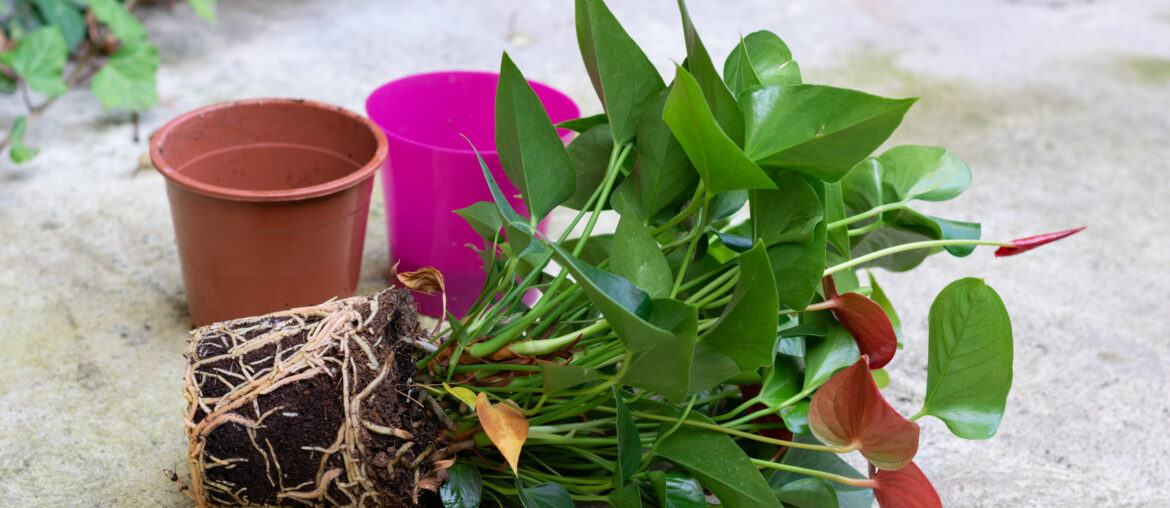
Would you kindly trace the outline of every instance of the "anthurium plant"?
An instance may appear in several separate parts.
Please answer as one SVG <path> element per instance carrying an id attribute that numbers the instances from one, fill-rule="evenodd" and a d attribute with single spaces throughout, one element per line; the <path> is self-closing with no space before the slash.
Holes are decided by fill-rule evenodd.
<path id="1" fill-rule="evenodd" d="M 996 256 L 1020 253 L 1075 231 L 1011 241 L 984 240 L 978 223 L 939 218 L 914 211 L 917 201 L 948 201 L 961 195 L 973 179 L 968 165 L 943 147 L 904 145 L 877 152 L 915 102 L 805 82 L 788 46 L 766 30 L 745 35 L 718 69 L 680 0 L 685 58 L 665 80 L 601 0 L 576 0 L 576 33 L 586 70 L 606 113 L 553 126 L 523 76 L 505 53 L 501 65 L 496 107 L 496 143 L 506 175 L 522 193 L 528 210 L 512 209 L 485 165 L 484 174 L 495 199 L 459 211 L 483 238 L 481 251 L 488 282 L 466 318 L 451 317 L 436 336 L 434 351 L 417 361 L 428 391 L 446 407 L 452 441 L 466 443 L 439 492 L 445 506 L 516 505 L 532 508 L 602 502 L 617 506 L 835 507 L 942 505 L 938 495 L 914 459 L 920 443 L 918 418 L 937 417 L 960 439 L 987 439 L 997 432 L 1011 385 L 1013 348 L 1008 311 L 995 291 L 979 278 L 961 278 L 942 289 L 929 311 L 929 337 L 903 336 L 898 317 L 871 268 L 906 272 L 936 255 L 968 256 L 979 246 L 999 247 Z M 888 404 L 881 391 L 902 346 L 930 352 L 922 408 L 907 418 Z M 535 226 L 557 205 L 577 210 L 569 228 L 582 234 L 545 237 Z M 598 217 L 608 209 L 619 216 L 614 233 L 597 232 Z M 858 453 L 869 467 L 859 472 L 841 457 Z M 566 148 L 557 127 L 579 133 Z M 529 305 L 523 297 L 533 289 L 541 296 Z"/>

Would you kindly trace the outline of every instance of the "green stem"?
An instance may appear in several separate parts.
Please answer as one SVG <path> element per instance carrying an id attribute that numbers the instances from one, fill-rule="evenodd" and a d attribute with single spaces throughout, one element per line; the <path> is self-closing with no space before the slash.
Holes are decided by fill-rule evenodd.
<path id="1" fill-rule="evenodd" d="M 675 298 L 680 290 L 692 257 L 694 256 L 699 241 L 705 234 L 709 220 L 709 210 L 708 205 L 711 198 L 710 194 L 704 194 L 700 220 L 692 231 L 687 250 L 678 270 L 670 295 L 671 298 Z"/>
<path id="2" fill-rule="evenodd" d="M 876 216 L 888 211 L 891 211 L 906 207 L 907 202 L 903 201 L 901 202 L 890 203 L 876 207 L 860 214 L 845 218 L 828 224 L 827 229 L 834 229 L 846 226 L 850 224 Z"/>
<path id="3" fill-rule="evenodd" d="M 848 236 L 852 237 L 859 236 L 874 230 L 884 223 L 881 221 L 876 221 L 874 222 L 859 228 L 853 229 L 848 229 Z"/>
<path id="4" fill-rule="evenodd" d="M 798 402 L 814 392 L 819 387 L 815 386 L 803 390 L 787 400 L 777 405 L 768 407 L 724 424 L 727 426 L 732 427 L 750 422 L 760 417 L 775 413 L 782 409 Z"/>
<path id="5" fill-rule="evenodd" d="M 631 416 L 642 419 L 666 422 L 676 422 L 681 421 L 684 425 L 727 434 L 755 441 L 781 446 L 836 453 L 847 453 L 857 450 L 853 447 L 840 447 L 796 442 L 770 438 L 730 428 L 731 424 L 724 426 L 692 420 L 680 420 L 679 418 L 640 412 L 630 412 Z M 594 410 L 616 414 L 616 409 L 600 406 Z"/>
<path id="6" fill-rule="evenodd" d="M 700 181 L 687 207 L 682 211 L 673 217 L 666 223 L 652 230 L 652 234 L 656 236 L 685 220 L 699 210 L 703 204 L 703 200 L 699 199 L 705 195 L 706 189 L 704 183 Z"/>
<path id="7" fill-rule="evenodd" d="M 558 337 L 531 340 L 515 343 L 509 346 L 510 350 L 519 355 L 528 356 L 541 356 L 558 351 L 568 346 L 577 340 L 608 329 L 610 324 L 605 320 L 600 320 L 594 324 Z"/>
<path id="8" fill-rule="evenodd" d="M 828 480 L 855 487 L 870 488 L 876 488 L 877 484 L 874 480 L 854 478 L 802 467 L 768 461 L 760 459 L 752 458 L 751 460 L 756 466 L 803 474 Z"/>
<path id="9" fill-rule="evenodd" d="M 976 240 L 968 240 L 955 239 L 951 240 L 935 240 L 914 242 L 898 245 L 875 251 L 828 268 L 823 273 L 824 277 L 835 273 L 885 256 L 917 249 L 952 246 L 959 245 L 1014 247 L 1013 243 Z"/>

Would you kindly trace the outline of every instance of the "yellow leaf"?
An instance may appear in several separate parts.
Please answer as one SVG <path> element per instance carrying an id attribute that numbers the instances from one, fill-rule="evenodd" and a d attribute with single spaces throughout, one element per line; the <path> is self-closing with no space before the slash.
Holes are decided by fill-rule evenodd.
<path id="1" fill-rule="evenodd" d="M 475 392 L 465 387 L 459 386 L 453 387 L 444 382 L 442 384 L 446 391 L 460 400 L 465 403 L 468 407 L 475 408 L 477 404 Z"/>
<path id="2" fill-rule="evenodd" d="M 523 414 L 516 408 L 507 403 L 492 405 L 489 401 L 485 393 L 481 392 L 476 397 L 476 410 L 482 426 L 486 434 L 508 462 L 515 474 L 517 470 L 517 464 L 521 449 L 527 437 L 529 425 Z"/>

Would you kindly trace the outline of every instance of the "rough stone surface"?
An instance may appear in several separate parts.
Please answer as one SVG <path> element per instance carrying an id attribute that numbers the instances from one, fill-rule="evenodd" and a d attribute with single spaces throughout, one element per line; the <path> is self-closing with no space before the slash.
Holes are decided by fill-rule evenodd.
<path id="1" fill-rule="evenodd" d="M 952 437 L 939 421 L 926 418 L 918 463 L 935 482 L 947 506 L 1170 506 L 1170 440 L 1163 428 L 1170 417 L 1166 296 L 1170 291 L 1166 268 L 1170 141 L 1170 7 L 1163 2 L 1088 0 L 990 0 L 964 3 L 866 0 L 713 2 L 693 0 L 692 13 L 711 52 L 721 61 L 741 34 L 768 28 L 787 40 L 809 81 L 851 87 L 885 95 L 922 97 L 892 142 L 946 145 L 973 166 L 976 183 L 959 201 L 925 207 L 928 213 L 983 222 L 986 237 L 1009 238 L 1081 225 L 1090 229 L 1064 242 L 1017 258 L 995 259 L 984 249 L 965 259 L 934 257 L 912 275 L 878 273 L 905 322 L 908 346 L 894 361 L 888 397 L 905 413 L 917 411 L 925 388 L 925 320 L 931 299 L 947 282 L 962 276 L 983 277 L 1001 293 L 1015 321 L 1016 380 L 998 437 L 973 443 Z M 578 58 L 569 2 L 520 2 L 253 0 L 221 3 L 218 28 L 208 27 L 184 4 L 143 12 L 163 60 L 159 75 L 160 105 L 142 116 L 142 139 L 134 142 L 126 116 L 102 111 L 96 99 L 82 90 L 71 91 L 30 127 L 26 140 L 44 151 L 29 165 L 0 165 L 0 506 L 189 506 L 160 470 L 185 467 L 181 387 L 188 320 L 162 177 L 139 166 L 147 134 L 181 112 L 212 102 L 255 96 L 305 97 L 362 111 L 365 96 L 379 84 L 400 76 L 437 69 L 494 69 L 506 49 L 527 76 L 563 89 L 591 113 L 600 110 Z M 613 9 L 664 73 L 683 58 L 683 45 L 673 1 L 614 2 Z M 360 291 L 371 292 L 387 285 L 387 253 L 380 193 L 375 191 Z M 0 101 L 0 125 L 10 125 L 22 107 L 16 98 Z"/>

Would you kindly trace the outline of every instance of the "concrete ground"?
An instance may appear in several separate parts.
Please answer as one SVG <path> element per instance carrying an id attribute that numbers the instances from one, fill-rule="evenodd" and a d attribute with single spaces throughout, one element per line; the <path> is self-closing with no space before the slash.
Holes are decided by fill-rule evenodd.
<path id="1" fill-rule="evenodd" d="M 893 141 L 945 145 L 969 162 L 976 174 L 974 187 L 958 201 L 927 207 L 928 213 L 983 222 L 986 237 L 1006 239 L 1082 225 L 1089 230 L 1059 244 L 1017 258 L 994 259 L 988 249 L 964 259 L 934 257 L 912 275 L 878 274 L 905 322 L 909 344 L 894 363 L 888 397 L 906 414 L 919 408 L 925 384 L 925 320 L 931 299 L 947 282 L 963 276 L 984 277 L 1003 297 L 1013 317 L 1016 344 L 1015 381 L 999 436 L 984 442 L 963 442 L 936 420 L 925 418 L 919 462 L 949 506 L 1170 506 L 1170 420 L 1167 241 L 1170 152 L 1170 5 L 1157 1 L 1085 0 L 997 0 L 946 2 L 865 0 L 714 2 L 693 0 L 691 8 L 705 41 L 720 63 L 740 35 L 767 28 L 786 39 L 810 82 L 852 87 L 883 95 L 921 97 Z M 27 140 L 44 152 L 28 165 L 0 165 L 0 506 L 189 506 L 161 472 L 166 467 L 186 473 L 181 390 L 188 319 L 162 177 L 137 166 L 148 144 L 134 140 L 126 116 L 103 112 L 94 97 L 78 89 L 65 96 L 29 129 Z M 495 69 L 505 49 L 528 76 L 567 91 L 588 114 L 599 110 L 576 50 L 570 1 L 223 1 L 216 29 L 205 25 L 185 4 L 143 12 L 163 58 L 158 81 L 161 104 L 141 117 L 144 134 L 180 113 L 212 102 L 255 96 L 307 97 L 361 111 L 366 95 L 382 82 L 413 73 L 442 69 Z M 664 73 L 683 58 L 683 46 L 673 1 L 612 2 L 617 15 Z M 387 251 L 380 194 L 375 191 L 360 290 L 366 293 L 387 285 Z M 0 102 L 0 125 L 9 125 L 22 108 L 14 98 Z"/>

